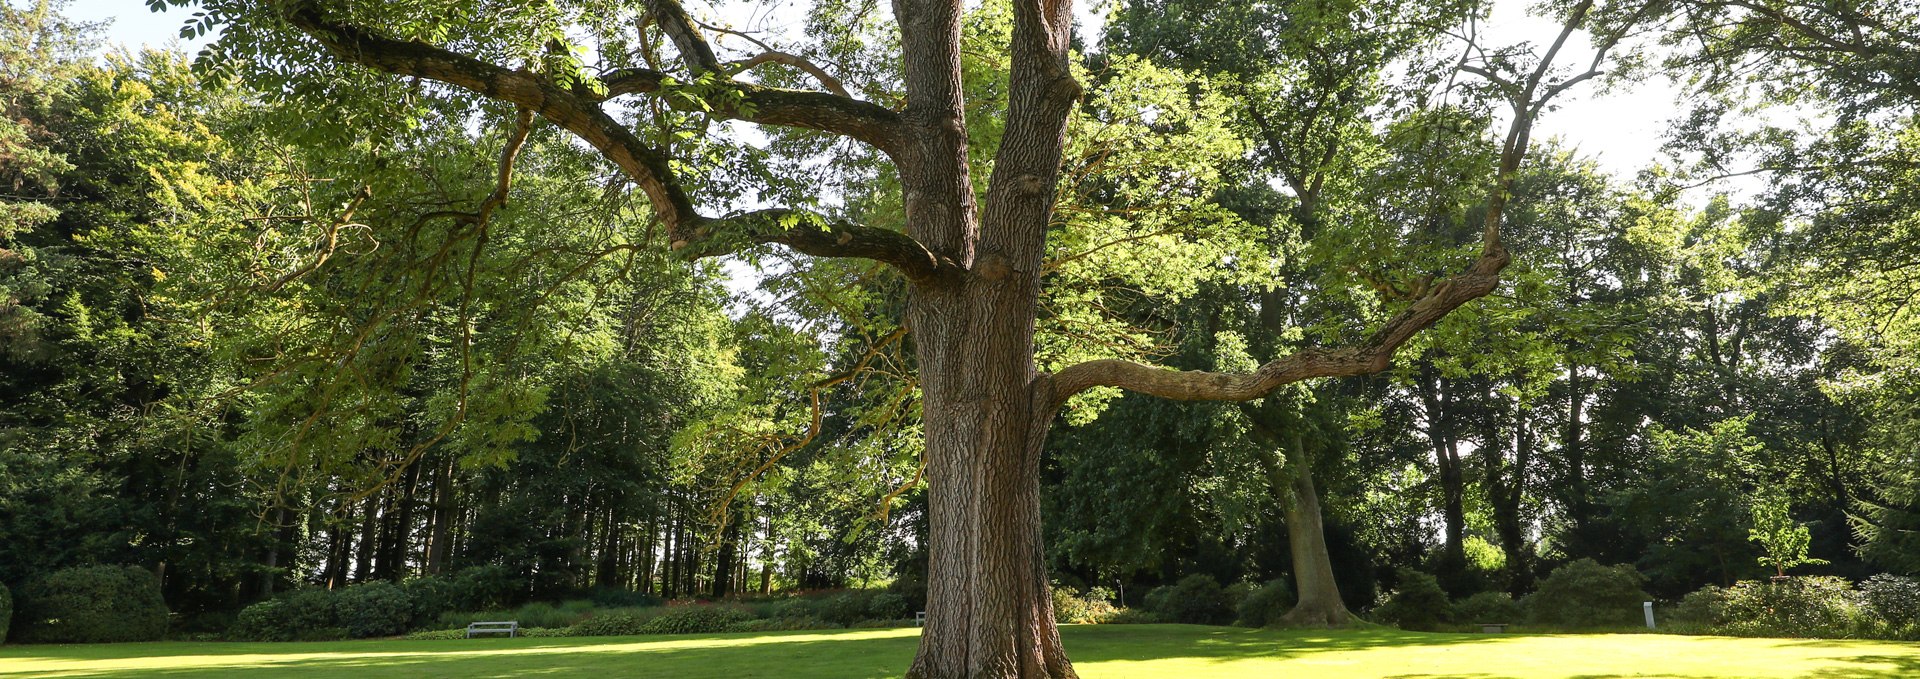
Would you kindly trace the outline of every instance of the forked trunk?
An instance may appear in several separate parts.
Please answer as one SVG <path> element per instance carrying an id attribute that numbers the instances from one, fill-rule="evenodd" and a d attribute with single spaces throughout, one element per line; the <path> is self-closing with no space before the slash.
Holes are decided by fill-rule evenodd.
<path id="1" fill-rule="evenodd" d="M 1032 271 L 1008 269 L 999 276 L 974 277 L 951 289 L 921 292 L 914 301 L 913 326 L 923 379 L 930 523 L 928 609 L 921 645 L 909 678 L 1063 678 L 1076 676 L 1062 648 L 1054 620 L 1040 528 L 1038 462 L 1050 416 L 1033 396 L 1032 312 L 1037 280 Z"/>

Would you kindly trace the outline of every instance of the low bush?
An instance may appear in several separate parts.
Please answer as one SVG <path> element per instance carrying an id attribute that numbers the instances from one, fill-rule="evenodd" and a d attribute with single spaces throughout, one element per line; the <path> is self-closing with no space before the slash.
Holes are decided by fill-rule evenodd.
<path id="1" fill-rule="evenodd" d="M 1881 574 L 1868 579 L 1860 584 L 1860 597 L 1867 611 L 1889 636 L 1905 638 L 1920 633 L 1920 578 Z"/>
<path id="2" fill-rule="evenodd" d="M 1375 616 L 1382 622 L 1394 624 L 1406 630 L 1432 631 L 1451 618 L 1451 604 L 1446 593 L 1433 575 L 1402 566 L 1396 573 L 1395 587 L 1386 602 L 1375 610 Z"/>
<path id="3" fill-rule="evenodd" d="M 1218 582 L 1208 575 L 1196 574 L 1183 578 L 1173 585 L 1160 587 L 1148 593 L 1145 599 L 1145 607 L 1167 622 L 1193 624 L 1222 625 L 1231 623 L 1235 616 L 1235 612 L 1228 602 L 1225 592 Z"/>
<path id="4" fill-rule="evenodd" d="M 365 638 L 398 635 L 408 631 L 414 610 L 412 601 L 401 587 L 385 582 L 376 582 L 346 587 L 335 591 L 332 610 L 335 616 L 334 626 L 345 629 L 351 638 Z"/>
<path id="5" fill-rule="evenodd" d="M 679 607 L 673 607 L 640 625 L 641 634 L 699 634 L 726 632 L 730 626 L 752 620 L 751 614 L 736 607 L 707 605 L 694 605 Z"/>
<path id="6" fill-rule="evenodd" d="M 1531 597 L 1531 623 L 1571 628 L 1637 625 L 1642 622 L 1642 603 L 1651 599 L 1642 589 L 1646 578 L 1629 565 L 1604 566 L 1591 559 L 1583 559 L 1566 564 L 1550 573 Z"/>
<path id="7" fill-rule="evenodd" d="M 927 585 L 924 579 L 914 575 L 910 575 L 897 578 L 888 586 L 887 590 L 902 597 L 906 601 L 910 611 L 922 611 L 926 610 L 927 590 Z"/>
<path id="8" fill-rule="evenodd" d="M 1708 632 L 1727 621 L 1727 588 L 1710 585 L 1686 595 L 1665 615 L 1665 622 L 1657 623 L 1666 628 L 1684 632 Z"/>
<path id="9" fill-rule="evenodd" d="M 457 599 L 456 586 L 452 579 L 440 576 L 427 576 L 406 580 L 399 585 L 412 603 L 409 626 L 415 628 L 430 626 L 443 615 L 459 608 L 461 603 Z"/>
<path id="10" fill-rule="evenodd" d="M 9 625 L 12 615 L 12 600 L 10 592 L 4 584 L 0 584 L 0 644 L 4 644 L 8 634 Z"/>
<path id="11" fill-rule="evenodd" d="M 384 581 L 351 586 L 334 590 L 308 589 L 292 591 L 277 598 L 256 603 L 242 610 L 227 633 L 228 638 L 250 641 L 303 641 L 377 637 L 403 634 L 411 628 L 416 612 L 414 602 L 402 587 Z"/>
<path id="12" fill-rule="evenodd" d="M 1111 601 L 1112 591 L 1105 588 L 1095 587 L 1083 595 L 1077 594 L 1071 587 L 1055 586 L 1052 590 L 1052 600 L 1056 622 L 1060 623 L 1081 624 L 1098 623 L 1110 616 L 1117 610 Z"/>
<path id="13" fill-rule="evenodd" d="M 840 629 L 844 626 L 809 616 L 770 618 L 761 618 L 735 623 L 728 628 L 728 632 L 761 632 L 784 631 Z"/>
<path id="14" fill-rule="evenodd" d="M 1158 624 L 1166 622 L 1160 616 L 1142 608 L 1121 608 L 1100 621 L 1101 624 Z"/>
<path id="15" fill-rule="evenodd" d="M 1516 623 L 1522 620 L 1522 606 L 1509 595 L 1503 592 L 1480 592 L 1453 603 L 1451 619 L 1455 622 L 1467 624 L 1502 623 Z"/>
<path id="16" fill-rule="evenodd" d="M 1282 579 L 1277 579 L 1251 589 L 1238 604 L 1236 624 L 1249 627 L 1264 627 L 1278 622 L 1295 603 L 1296 597 L 1289 583 Z"/>
<path id="17" fill-rule="evenodd" d="M 650 618 L 628 613 L 608 613 L 589 617 L 570 627 L 569 631 L 572 636 L 628 636 L 646 633 L 643 628 Z"/>
<path id="18" fill-rule="evenodd" d="M 1861 609 L 1860 596 L 1845 579 L 1827 576 L 1792 577 L 1778 582 L 1742 581 L 1725 591 L 1723 623 L 1715 627 L 1716 632 L 1740 636 L 1839 638 L 1857 636 L 1860 631 Z"/>
<path id="19" fill-rule="evenodd" d="M 158 578 L 146 570 L 130 566 L 94 566 L 60 570 L 29 581 L 17 592 L 15 619 L 20 625 L 10 633 L 16 641 L 28 643 L 93 643 L 159 640 L 166 634 L 169 616 Z"/>
<path id="20" fill-rule="evenodd" d="M 850 629 L 885 629 L 911 627 L 915 626 L 916 621 L 911 619 L 874 619 L 861 621 L 849 626 Z"/>

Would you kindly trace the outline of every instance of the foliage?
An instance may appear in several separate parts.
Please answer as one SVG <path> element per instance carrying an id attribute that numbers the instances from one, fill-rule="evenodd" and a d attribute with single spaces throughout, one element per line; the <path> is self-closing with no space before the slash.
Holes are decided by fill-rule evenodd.
<path id="1" fill-rule="evenodd" d="M 414 605 L 407 593 L 398 586 L 388 583 L 368 583 L 341 588 L 334 593 L 332 609 L 338 627 L 345 629 L 351 638 L 362 638 L 397 635 L 407 631 L 415 614 Z"/>
<path id="2" fill-rule="evenodd" d="M 1452 603 L 1434 575 L 1402 566 L 1397 571 L 1393 590 L 1385 602 L 1374 610 L 1374 615 L 1381 622 L 1393 624 L 1408 630 L 1430 631 L 1438 629 L 1441 624 L 1453 618 Z"/>
<path id="3" fill-rule="evenodd" d="M 1225 591 L 1213 577 L 1201 574 L 1185 576 L 1174 584 L 1161 587 L 1149 592 L 1144 600 L 1144 607 L 1164 621 L 1190 624 L 1219 625 L 1231 623 L 1235 613 Z"/>
<path id="4" fill-rule="evenodd" d="M 643 628 L 650 618 L 635 615 L 631 613 L 606 613 L 586 618 L 568 628 L 570 636 L 624 636 L 644 634 Z"/>
<path id="5" fill-rule="evenodd" d="M 729 631 L 732 626 L 753 620 L 750 613 L 736 607 L 715 605 L 693 605 L 681 607 L 671 607 L 640 626 L 639 631 L 643 634 L 703 634 Z"/>
<path id="6" fill-rule="evenodd" d="M 1052 588 L 1052 604 L 1056 622 L 1074 624 L 1102 623 L 1112 617 L 1118 610 L 1112 602 L 1113 594 L 1111 590 L 1099 587 L 1091 588 L 1083 594 L 1076 593 L 1074 589 L 1057 585 Z"/>
<path id="7" fill-rule="evenodd" d="M 1295 595 L 1289 581 L 1282 579 L 1276 579 L 1255 587 L 1239 602 L 1235 624 L 1248 627 L 1263 627 L 1279 622 L 1281 618 L 1295 604 Z"/>
<path id="8" fill-rule="evenodd" d="M 1557 568 L 1544 580 L 1529 600 L 1530 622 L 1572 628 L 1632 625 L 1643 620 L 1642 606 L 1651 598 L 1641 589 L 1647 579 L 1630 565 L 1604 566 L 1591 559 L 1580 559 Z"/>
<path id="9" fill-rule="evenodd" d="M 0 582 L 0 644 L 5 644 L 13 613 L 13 602 L 11 592 L 4 584 Z"/>
<path id="10" fill-rule="evenodd" d="M 150 572 L 137 567 L 101 565 L 60 570 L 29 580 L 19 591 L 15 602 L 13 640 L 26 643 L 96 643 L 158 640 L 167 632 L 169 612 L 162 597 L 159 579 Z"/>
<path id="11" fill-rule="evenodd" d="M 1860 597 L 1847 580 L 1828 576 L 1803 576 L 1769 582 L 1741 581 L 1725 591 L 1723 609 L 1724 622 L 1716 628 L 1717 632 L 1741 636 L 1762 636 L 1808 638 L 1850 638 L 1860 631 Z"/>
<path id="12" fill-rule="evenodd" d="M 1494 623 L 1506 623 L 1511 624 L 1523 620 L 1522 607 L 1512 596 L 1502 592 L 1481 592 L 1452 603 L 1451 619 L 1455 622 L 1467 624 Z"/>
<path id="13" fill-rule="evenodd" d="M 1761 492 L 1751 503 L 1753 527 L 1749 533 L 1749 538 L 1763 546 L 1765 553 L 1759 560 L 1760 565 L 1775 567 L 1777 575 L 1784 576 L 1788 569 L 1804 565 L 1826 565 L 1827 561 L 1808 557 L 1811 534 L 1805 526 L 1793 520 L 1787 498 L 1777 491 Z"/>
<path id="14" fill-rule="evenodd" d="M 726 632 L 760 632 L 840 629 L 846 626 L 808 616 L 796 617 L 758 618 L 732 624 L 727 628 Z"/>
<path id="15" fill-rule="evenodd" d="M 1879 574 L 1859 584 L 1860 599 L 1868 611 L 1890 630 L 1897 631 L 1920 626 L 1920 578 Z"/>

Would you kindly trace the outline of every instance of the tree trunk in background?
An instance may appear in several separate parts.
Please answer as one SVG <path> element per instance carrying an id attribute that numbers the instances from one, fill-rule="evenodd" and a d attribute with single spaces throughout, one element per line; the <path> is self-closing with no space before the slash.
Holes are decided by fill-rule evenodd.
<path id="1" fill-rule="evenodd" d="M 1355 620 L 1341 599 L 1326 542 L 1320 503 L 1313 479 L 1311 455 L 1306 448 L 1304 437 L 1296 427 L 1292 435 L 1292 444 L 1288 449 L 1287 464 L 1295 469 L 1291 475 L 1291 499 L 1284 505 L 1296 586 L 1297 604 L 1281 620 L 1287 625 L 1341 627 Z"/>
<path id="2" fill-rule="evenodd" d="M 1465 569 L 1464 540 L 1464 474 L 1459 457 L 1457 436 L 1453 430 L 1455 416 L 1453 412 L 1454 400 L 1448 380 L 1438 374 L 1430 362 L 1425 362 L 1421 370 L 1418 386 L 1425 409 L 1429 442 L 1434 452 L 1442 494 L 1442 512 L 1444 524 L 1443 568 L 1455 571 Z"/>
<path id="3" fill-rule="evenodd" d="M 378 512 L 378 493 L 367 497 L 363 502 L 360 532 L 355 559 L 354 581 L 366 582 L 371 576 L 375 547 Z"/>

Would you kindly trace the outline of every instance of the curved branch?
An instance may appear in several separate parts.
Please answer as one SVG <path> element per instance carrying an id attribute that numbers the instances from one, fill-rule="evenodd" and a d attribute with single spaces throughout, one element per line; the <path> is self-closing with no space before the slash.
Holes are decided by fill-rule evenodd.
<path id="1" fill-rule="evenodd" d="M 804 254 L 825 257 L 850 257 L 871 259 L 893 265 L 911 280 L 926 280 L 949 270 L 957 270 L 957 264 L 943 260 L 919 242 L 904 233 L 831 219 L 816 213 L 785 208 L 760 210 L 716 219 L 704 218 L 692 229 L 674 236 L 673 248 L 684 257 L 695 258 L 729 253 L 749 244 L 781 244 Z"/>
<path id="2" fill-rule="evenodd" d="M 341 59 L 386 72 L 425 78 L 459 87 L 533 111 L 585 141 L 622 169 L 647 195 L 675 247 L 694 257 L 727 254 L 723 245 L 741 246 L 752 243 L 781 243 L 815 256 L 870 258 L 898 266 L 911 278 L 933 276 L 943 265 L 918 242 L 899 232 L 831 221 L 817 215 L 789 210 L 767 210 L 718 220 L 698 214 L 664 153 L 648 144 L 598 106 L 602 98 L 581 87 L 563 88 L 536 73 L 519 69 L 511 70 L 418 41 L 399 41 L 360 27 L 329 21 L 314 0 L 293 3 L 283 11 L 286 19 Z M 798 92 L 732 82 L 748 96 L 735 111 L 743 119 L 837 131 L 853 130 L 890 141 L 897 135 L 890 121 L 874 121 L 872 109 L 895 115 L 878 106 L 823 93 Z M 648 92 L 661 90 L 667 79 L 656 71 L 630 69 L 613 78 L 623 91 Z"/>
<path id="3" fill-rule="evenodd" d="M 1389 366 L 1391 358 L 1402 344 L 1458 307 L 1491 292 L 1499 283 L 1499 274 L 1510 259 L 1502 249 L 1481 256 L 1467 271 L 1441 282 L 1358 345 L 1336 349 L 1307 349 L 1267 363 L 1250 373 L 1224 373 L 1204 371 L 1177 371 L 1115 359 L 1094 360 L 1070 366 L 1045 379 L 1050 393 L 1049 413 L 1075 394 L 1093 387 L 1115 387 L 1163 398 L 1186 401 L 1207 400 L 1237 401 L 1261 398 L 1281 386 L 1310 378 L 1355 376 L 1381 372 Z"/>
<path id="4" fill-rule="evenodd" d="M 826 92 L 788 89 L 728 80 L 717 85 L 738 97 L 705 95 L 698 98 L 707 107 L 700 110 L 721 118 L 741 120 L 758 124 L 810 129 L 844 135 L 875 147 L 892 157 L 904 144 L 904 125 L 899 114 L 881 105 Z M 600 78 L 607 88 L 604 94 L 592 95 L 596 101 L 631 94 L 654 94 L 670 88 L 673 80 L 669 74 L 646 68 L 625 68 L 612 71 Z M 693 100 L 682 97 L 666 97 L 668 103 L 679 110 L 694 110 Z"/>

